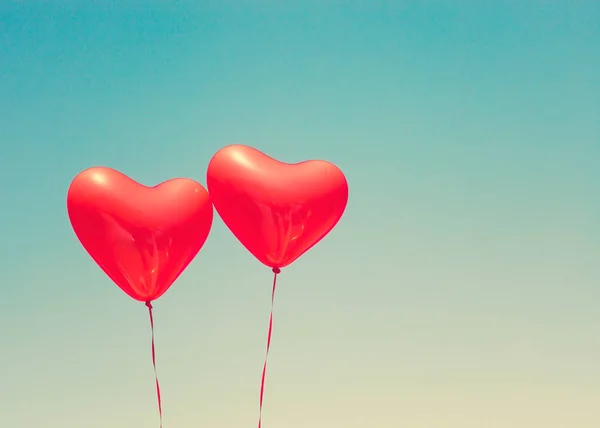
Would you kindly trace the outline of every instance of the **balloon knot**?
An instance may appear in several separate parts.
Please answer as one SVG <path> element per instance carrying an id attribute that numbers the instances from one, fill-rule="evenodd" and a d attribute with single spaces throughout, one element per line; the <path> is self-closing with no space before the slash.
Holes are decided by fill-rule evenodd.
<path id="1" fill-rule="evenodd" d="M 275 267 L 272 270 L 275 275 L 276 273 L 276 275 L 280 273 L 281 272 L 279 268 Z"/>
<path id="2" fill-rule="evenodd" d="M 148 309 L 152 309 L 153 308 L 151 302 L 152 301 L 146 301 L 145 304 Z"/>

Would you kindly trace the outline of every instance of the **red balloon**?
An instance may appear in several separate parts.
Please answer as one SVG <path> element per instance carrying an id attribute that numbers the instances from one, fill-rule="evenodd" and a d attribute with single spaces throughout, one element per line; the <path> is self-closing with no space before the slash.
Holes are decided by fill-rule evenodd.
<path id="1" fill-rule="evenodd" d="M 232 145 L 219 150 L 210 161 L 207 173 L 207 184 L 215 209 L 227 226 L 246 249 L 265 265 L 274 268 L 282 268 L 292 263 L 329 233 L 341 218 L 348 201 L 348 184 L 342 171 L 331 163 L 320 160 L 307 161 L 295 164 L 282 163 L 253 148 L 242 145 Z"/>
<path id="2" fill-rule="evenodd" d="M 208 193 L 202 185 L 190 179 L 178 178 L 166 181 L 154 187 L 143 186 L 118 171 L 109 168 L 95 167 L 81 172 L 71 183 L 67 198 L 67 206 L 69 218 L 76 235 L 85 249 L 105 273 L 126 293 L 134 299 L 145 302 L 153 301 L 163 295 L 198 253 L 208 237 L 213 218 L 213 210 Z"/>

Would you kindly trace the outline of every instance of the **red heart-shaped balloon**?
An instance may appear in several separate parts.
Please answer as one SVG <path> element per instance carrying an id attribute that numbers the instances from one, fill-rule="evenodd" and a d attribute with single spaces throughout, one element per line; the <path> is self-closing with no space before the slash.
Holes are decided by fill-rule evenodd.
<path id="1" fill-rule="evenodd" d="M 69 218 L 76 235 L 85 249 L 105 273 L 129 296 L 140 301 L 149 302 L 163 295 L 197 254 L 207 239 L 213 221 L 213 210 L 208 193 L 202 185 L 190 179 L 178 178 L 166 181 L 154 187 L 147 187 L 136 182 L 118 171 L 109 168 L 95 167 L 81 172 L 71 183 L 67 198 L 67 206 Z"/>
<path id="2" fill-rule="evenodd" d="M 316 244 L 333 229 L 343 214 L 348 200 L 348 184 L 342 171 L 331 163 L 320 160 L 307 161 L 295 164 L 287 164 L 276 160 L 251 147 L 240 145 L 232 145 L 219 150 L 210 161 L 207 173 L 207 186 L 216 210 L 224 222 L 246 249 L 265 265 L 275 268 L 282 268 L 290 264 Z"/>

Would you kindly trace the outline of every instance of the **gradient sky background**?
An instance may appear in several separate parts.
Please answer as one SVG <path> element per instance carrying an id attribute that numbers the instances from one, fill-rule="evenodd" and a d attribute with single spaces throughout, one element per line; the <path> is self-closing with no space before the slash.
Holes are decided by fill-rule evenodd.
<path id="1" fill-rule="evenodd" d="M 0 181 L 1 185 L 0 417 L 7 428 L 158 427 L 146 307 L 127 298 L 95 265 L 72 234 L 64 203 L 69 183 L 78 172 L 93 165 L 110 166 L 149 186 L 179 175 L 205 182 L 205 169 L 212 154 L 229 143 L 246 143 L 288 163 L 317 157 L 334 162 L 346 173 L 352 194 L 346 214 L 333 233 L 281 275 L 264 414 L 264 428 L 401 428 L 597 428 L 600 424 L 600 96 L 600 2 L 443 2 L 325 1 L 98 2 L 93 1 L 0 2 Z M 257 419 L 259 382 L 267 327 L 271 272 L 252 258 L 217 219 L 204 249 L 172 289 L 155 304 L 159 374 L 163 390 L 165 427 L 254 427 Z"/>

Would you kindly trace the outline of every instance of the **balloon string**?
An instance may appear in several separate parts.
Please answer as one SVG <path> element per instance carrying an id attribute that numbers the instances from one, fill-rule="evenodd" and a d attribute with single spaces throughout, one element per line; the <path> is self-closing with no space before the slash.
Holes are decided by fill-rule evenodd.
<path id="1" fill-rule="evenodd" d="M 268 357 L 270 348 L 273 320 L 273 316 L 274 300 L 276 288 L 277 280 L 277 276 L 280 272 L 280 268 L 273 268 L 274 277 L 272 287 L 271 302 L 269 324 L 267 339 L 266 351 L 262 373 L 261 382 L 259 404 L 259 413 L 258 428 L 261 428 L 262 419 L 263 401 L 264 391 Z"/>
<path id="2" fill-rule="evenodd" d="M 152 339 L 151 344 L 152 362 L 154 371 L 155 378 L 156 390 L 158 404 L 158 408 L 160 423 L 160 428 L 164 427 L 163 426 L 162 419 L 162 405 L 160 387 L 158 377 L 157 375 L 156 362 L 155 344 L 154 331 L 153 308 L 149 300 L 146 304 L 147 308 L 148 306 L 150 322 Z"/>

